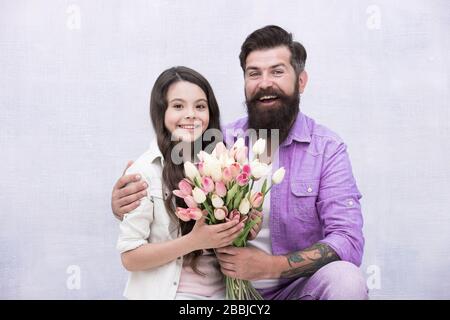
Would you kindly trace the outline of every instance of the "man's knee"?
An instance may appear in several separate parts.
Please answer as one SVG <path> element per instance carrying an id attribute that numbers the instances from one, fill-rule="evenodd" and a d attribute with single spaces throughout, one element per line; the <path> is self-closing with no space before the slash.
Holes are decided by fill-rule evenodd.
<path id="1" fill-rule="evenodd" d="M 313 276 L 317 286 L 319 298 L 321 299 L 334 300 L 342 300 L 346 299 L 357 300 L 363 300 L 368 299 L 368 292 L 365 279 L 360 269 L 353 264 L 345 261 L 336 261 L 326 265 L 317 271 Z"/>

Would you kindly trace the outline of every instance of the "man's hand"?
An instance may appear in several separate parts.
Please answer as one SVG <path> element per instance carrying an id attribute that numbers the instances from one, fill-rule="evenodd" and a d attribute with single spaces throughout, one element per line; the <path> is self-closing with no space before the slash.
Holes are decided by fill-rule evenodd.
<path id="1" fill-rule="evenodd" d="M 261 211 L 254 210 L 253 209 L 249 215 L 249 217 L 252 221 L 253 220 L 257 217 L 261 218 L 260 219 L 260 221 L 253 226 L 249 233 L 247 237 L 248 240 L 254 240 L 259 232 L 260 232 L 262 226 L 263 214 Z"/>
<path id="2" fill-rule="evenodd" d="M 139 206 L 141 198 L 147 195 L 147 191 L 146 193 L 147 184 L 141 181 L 140 175 L 125 175 L 126 170 L 134 163 L 129 161 L 123 173 L 121 178 L 115 183 L 112 193 L 111 206 L 114 214 L 119 220 L 123 220 L 123 215 L 133 210 Z"/>
<path id="3" fill-rule="evenodd" d="M 280 257 L 269 255 L 263 251 L 256 248 L 249 247 L 239 248 L 231 246 L 215 249 L 220 264 L 222 273 L 231 277 L 246 280 L 256 280 L 272 278 L 276 278 L 280 277 L 276 273 L 275 269 L 276 265 L 275 260 Z M 283 261 L 287 261 L 285 257 Z"/>

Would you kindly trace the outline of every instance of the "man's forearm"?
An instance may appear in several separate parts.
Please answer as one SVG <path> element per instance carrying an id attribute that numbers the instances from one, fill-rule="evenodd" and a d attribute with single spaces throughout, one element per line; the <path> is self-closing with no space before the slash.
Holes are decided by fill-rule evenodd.
<path id="1" fill-rule="evenodd" d="M 332 248 L 326 244 L 320 243 L 316 243 L 310 247 L 300 251 L 291 253 L 283 257 L 283 258 L 287 259 L 287 264 L 284 262 L 284 267 L 280 274 L 280 278 L 303 277 L 310 276 L 313 274 L 323 266 L 334 261 L 340 260 L 340 258 Z"/>

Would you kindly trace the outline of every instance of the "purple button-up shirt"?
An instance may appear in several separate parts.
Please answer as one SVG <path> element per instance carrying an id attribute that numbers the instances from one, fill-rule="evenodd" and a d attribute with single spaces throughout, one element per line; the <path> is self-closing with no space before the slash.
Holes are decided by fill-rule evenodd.
<path id="1" fill-rule="evenodd" d="M 353 174 L 346 146 L 340 137 L 327 128 L 318 124 L 312 119 L 300 112 L 286 139 L 281 144 L 279 148 L 279 167 L 283 166 L 286 171 L 284 180 L 280 184 L 272 186 L 270 202 L 270 219 L 269 223 L 272 245 L 272 253 L 277 256 L 304 249 L 318 242 L 327 244 L 337 253 L 341 260 L 348 261 L 358 266 L 361 264 L 364 244 L 364 239 L 362 231 L 363 221 L 360 204 L 361 195 L 357 187 Z M 227 145 L 232 145 L 239 135 L 248 128 L 248 121 L 246 117 L 223 127 L 224 139 Z"/>

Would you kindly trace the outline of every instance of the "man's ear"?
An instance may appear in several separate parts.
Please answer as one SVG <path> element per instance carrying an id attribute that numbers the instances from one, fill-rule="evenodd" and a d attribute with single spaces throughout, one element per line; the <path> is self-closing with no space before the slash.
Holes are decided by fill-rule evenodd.
<path id="1" fill-rule="evenodd" d="M 298 78 L 298 82 L 299 90 L 300 93 L 303 93 L 308 81 L 308 75 L 306 71 L 304 69 L 300 74 Z"/>

